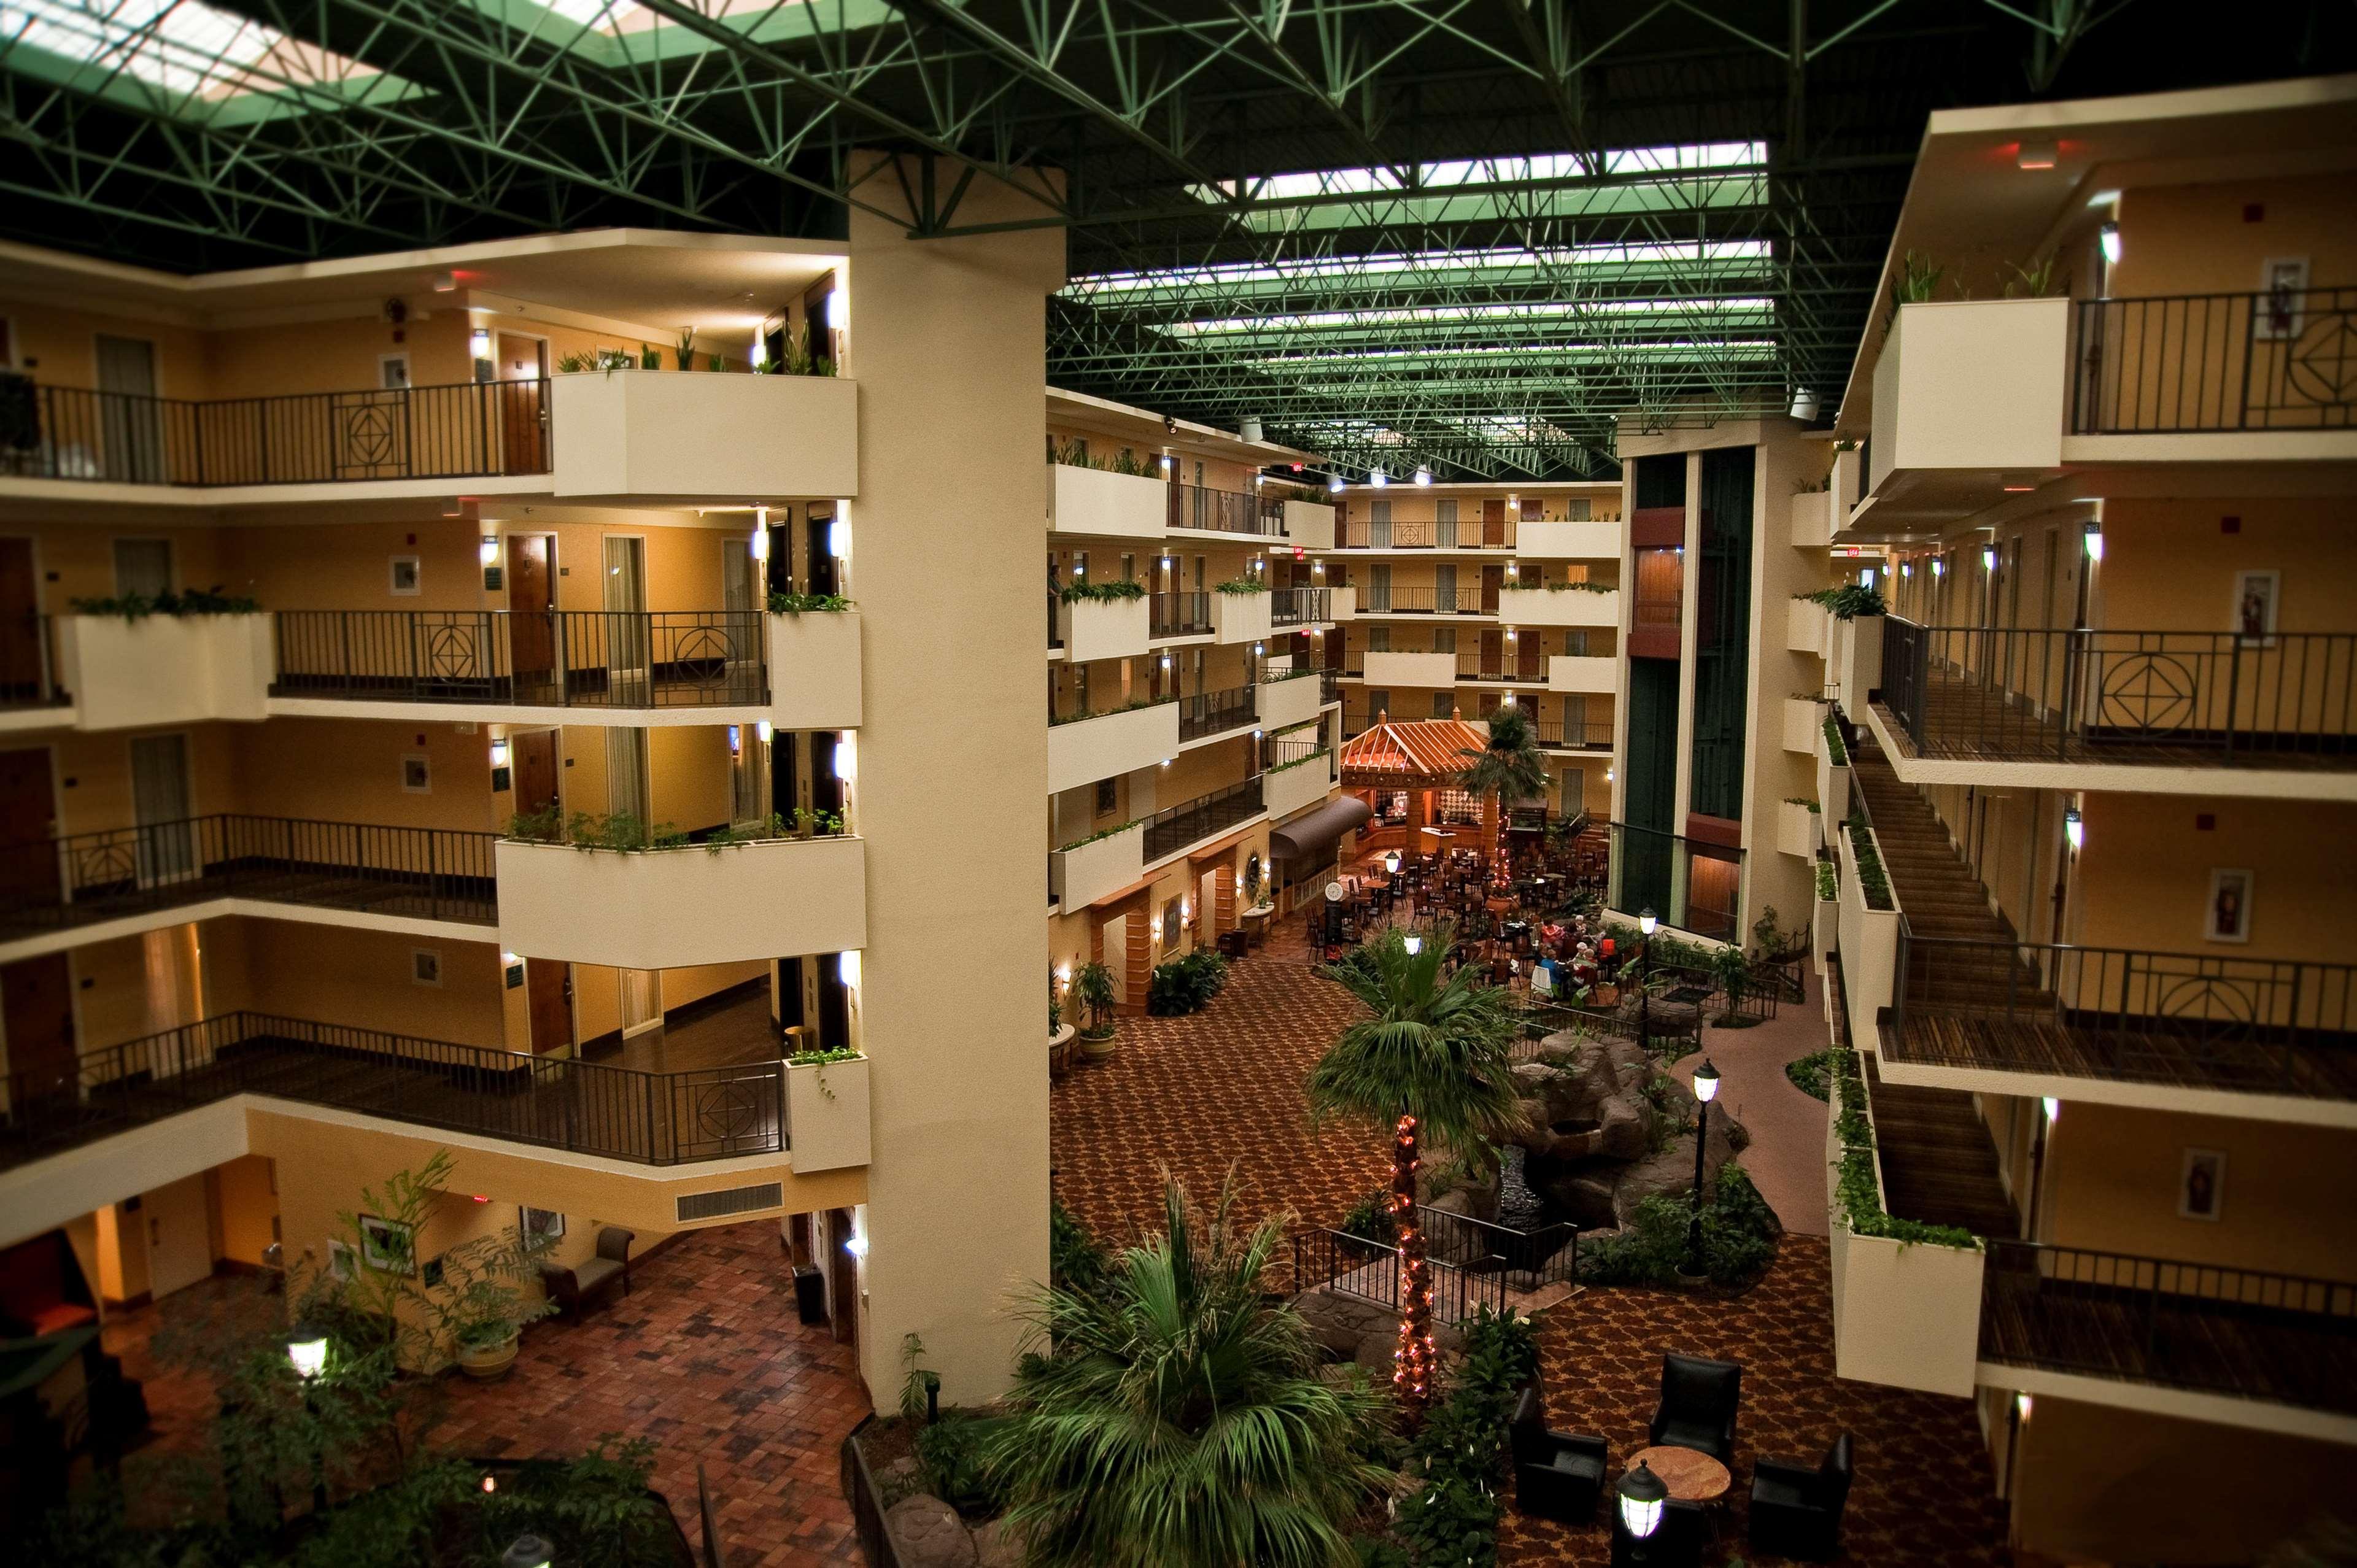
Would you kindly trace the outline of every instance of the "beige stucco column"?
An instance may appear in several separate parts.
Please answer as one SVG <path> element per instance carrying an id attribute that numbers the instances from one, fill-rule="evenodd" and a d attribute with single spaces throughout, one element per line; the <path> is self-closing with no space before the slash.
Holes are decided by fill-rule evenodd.
<path id="1" fill-rule="evenodd" d="M 858 825 L 866 845 L 869 941 L 861 966 L 863 1042 L 872 1058 L 873 1148 L 866 1209 L 861 1361 L 873 1397 L 888 1407 L 901 1381 L 903 1336 L 917 1333 L 949 1403 L 984 1402 L 1007 1386 L 1018 1337 L 1013 1293 L 1047 1276 L 1049 1180 L 1042 846 L 1047 843 L 1046 739 L 1039 598 L 1044 532 L 1045 296 L 1063 283 L 1063 231 L 1052 226 L 963 239 L 909 240 L 903 226 L 855 210 L 850 218 L 850 371 L 860 385 L 860 495 L 852 502 L 854 591 L 864 617 L 865 723 L 858 738 Z M 955 215 L 961 225 L 1021 220 L 1041 210 L 988 176 L 976 176 Z M 886 172 L 860 187 L 866 200 L 896 201 L 902 183 Z"/>

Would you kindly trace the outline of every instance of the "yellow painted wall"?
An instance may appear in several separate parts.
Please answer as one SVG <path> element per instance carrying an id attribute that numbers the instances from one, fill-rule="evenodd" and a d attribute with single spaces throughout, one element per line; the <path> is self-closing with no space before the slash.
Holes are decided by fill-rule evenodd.
<path id="1" fill-rule="evenodd" d="M 97 1283 L 100 1294 L 108 1301 L 124 1302 L 145 1294 L 149 1288 L 147 1252 L 139 1211 L 124 1212 L 120 1205 L 112 1205 L 96 1211 Z"/>
<path id="2" fill-rule="evenodd" d="M 2357 805 L 2303 802 L 2290 814 L 2280 801 L 2106 794 L 2088 796 L 2084 804 L 2085 844 L 2079 857 L 2079 941 L 2088 945 L 2202 953 L 2224 958 L 2297 959 L 2341 963 L 2357 962 L 2357 932 L 2349 920 L 2352 887 L 2357 889 Z M 2210 872 L 2215 866 L 2255 871 L 2248 911 L 2248 943 L 2212 942 L 2203 939 Z M 2207 815 L 2216 825 L 2203 832 L 2196 819 Z"/>
<path id="3" fill-rule="evenodd" d="M 657 726 L 648 729 L 651 814 L 656 822 L 670 822 L 684 832 L 725 824 L 732 818 L 730 768 L 726 725 Z"/>
<path id="4" fill-rule="evenodd" d="M 505 827 L 490 791 L 489 736 L 479 725 L 465 735 L 457 723 L 284 718 L 234 728 L 231 742 L 235 788 L 229 809 L 262 815 L 479 832 Z M 428 757 L 431 792 L 418 795 L 403 789 L 402 759 L 420 752 Z"/>
<path id="5" fill-rule="evenodd" d="M 276 1239 L 274 1231 L 279 1211 L 274 1165 L 267 1156 L 249 1154 L 219 1166 L 211 1173 L 217 1206 L 216 1219 L 219 1236 L 217 1257 L 262 1267 L 265 1251 Z"/>
<path id="6" fill-rule="evenodd" d="M 134 736 L 174 731 L 114 732 L 60 732 L 53 741 L 60 810 L 59 832 L 69 834 L 127 828 L 136 822 L 129 759 Z M 199 815 L 238 809 L 233 742 L 229 725 L 210 724 L 178 728 L 188 736 L 190 810 Z"/>
<path id="7" fill-rule="evenodd" d="M 340 523 L 331 527 L 254 526 L 223 530 L 223 553 L 235 580 L 268 610 L 477 610 L 491 603 L 482 592 L 479 553 L 479 537 L 495 526 L 440 516 L 437 503 L 422 503 L 409 516 L 394 521 Z M 391 560 L 396 555 L 419 558 L 418 594 L 397 596 L 391 592 Z"/>
<path id="8" fill-rule="evenodd" d="M 114 541 L 119 538 L 167 540 L 172 543 L 175 583 L 180 587 L 209 588 L 219 585 L 231 591 L 242 591 L 240 569 L 224 552 L 221 531 L 209 527 L 76 521 L 71 526 L 15 523 L 0 527 L 0 534 L 33 538 L 42 580 L 36 583 L 38 601 L 45 614 L 72 615 L 72 600 L 110 597 L 115 593 Z"/>
<path id="9" fill-rule="evenodd" d="M 497 941 L 461 941 L 242 917 L 207 923 L 207 965 L 213 1013 L 245 1008 L 327 1023 L 377 1028 L 494 1049 L 507 1045 Z M 431 948 L 442 955 L 442 985 L 419 985 L 411 980 L 411 953 L 416 948 Z"/>
<path id="10" fill-rule="evenodd" d="M 2243 571 L 2270 569 L 2281 573 L 2276 625 L 2285 632 L 2346 632 L 2357 630 L 2357 548 L 2348 533 L 2345 503 L 2337 497 L 2218 499 L 2122 499 L 2105 501 L 2104 521 L 2104 555 L 2096 577 L 2102 626 L 2127 630 L 2154 629 L 2223 632 L 2238 628 L 2236 577 Z M 2237 519 L 2238 532 L 2225 532 L 2227 518 Z"/>
<path id="11" fill-rule="evenodd" d="M 98 334 L 145 338 L 156 344 L 157 393 L 167 397 L 193 398 L 210 395 L 204 334 L 191 328 L 60 306 L 48 303 L 0 297 L 0 314 L 8 317 L 20 367 L 43 384 L 85 388 L 96 386 L 95 338 Z"/>
<path id="12" fill-rule="evenodd" d="M 2357 272 L 2357 232 L 2352 232 L 2348 215 L 2357 209 L 2357 175 L 2336 173 L 2287 178 L 2236 180 L 2205 184 L 2129 188 L 2123 195 L 2118 209 L 2123 252 L 2111 277 L 2111 294 L 2120 297 L 2255 292 L 2262 287 L 2261 264 L 2268 257 L 2309 256 L 2311 287 L 2345 285 Z M 2247 221 L 2244 209 L 2254 203 L 2265 209 L 2258 221 Z"/>

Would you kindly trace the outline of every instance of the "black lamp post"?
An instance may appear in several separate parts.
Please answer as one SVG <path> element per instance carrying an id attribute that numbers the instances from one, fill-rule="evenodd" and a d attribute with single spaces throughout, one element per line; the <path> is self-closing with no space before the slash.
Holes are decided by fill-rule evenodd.
<path id="1" fill-rule="evenodd" d="M 1702 1210 L 1704 1193 L 1708 1110 L 1719 1086 L 1720 1075 L 1706 1057 L 1694 1075 L 1693 1087 L 1698 1104 L 1695 1178 L 1685 1273 L 1697 1278 L 1706 1273 L 1704 1256 Z"/>
<path id="2" fill-rule="evenodd" d="M 1648 1545 L 1660 1530 L 1669 1492 L 1666 1484 L 1641 1460 L 1635 1467 L 1625 1472 L 1616 1489 L 1617 1525 L 1632 1545 L 1631 1559 L 1639 1563 L 1648 1560 Z"/>
<path id="3" fill-rule="evenodd" d="M 317 1411 L 313 1391 L 316 1381 L 325 1369 L 329 1340 L 326 1331 L 299 1325 L 287 1332 L 284 1341 L 285 1351 L 302 1388 L 305 1409 L 314 1440 L 319 1438 Z M 323 1515 L 328 1507 L 324 1444 L 319 1444 L 314 1452 L 313 1510 Z"/>
<path id="4" fill-rule="evenodd" d="M 1637 963 L 1637 985 L 1640 993 L 1639 1044 L 1641 1054 L 1650 1052 L 1650 991 L 1646 983 L 1650 954 L 1650 939 L 1658 926 L 1658 917 L 1650 905 L 1640 913 L 1639 925 L 1642 940 Z"/>

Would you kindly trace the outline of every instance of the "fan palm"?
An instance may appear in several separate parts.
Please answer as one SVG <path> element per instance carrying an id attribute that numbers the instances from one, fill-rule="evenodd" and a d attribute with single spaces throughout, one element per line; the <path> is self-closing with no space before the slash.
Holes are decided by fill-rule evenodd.
<path id="1" fill-rule="evenodd" d="M 1530 719 L 1513 703 L 1501 705 L 1488 719 L 1488 739 L 1480 749 L 1463 748 L 1458 754 L 1467 763 L 1456 777 L 1457 786 L 1475 798 L 1492 798 L 1498 842 L 1501 843 L 1508 810 L 1513 802 L 1545 797 L 1550 775 Z"/>
<path id="2" fill-rule="evenodd" d="M 1357 951 L 1351 961 L 1327 970 L 1374 1015 L 1349 1025 L 1309 1073 L 1305 1090 L 1314 1122 L 1340 1117 L 1370 1122 L 1393 1134 L 1394 1165 L 1391 1205 L 1403 1278 L 1401 1342 L 1395 1356 L 1394 1384 L 1408 1427 L 1418 1425 L 1433 1388 L 1432 1284 L 1422 1228 L 1416 1221 L 1416 1171 L 1423 1144 L 1436 1141 L 1460 1151 L 1478 1150 L 1512 1132 L 1521 1122 L 1510 1047 L 1519 1027 L 1506 992 L 1484 985 L 1470 965 L 1444 978 L 1442 971 L 1454 934 L 1445 926 L 1412 951 L 1405 932 L 1388 929 Z"/>
<path id="3" fill-rule="evenodd" d="M 1006 1521 L 1028 1544 L 1027 1563 L 1055 1568 L 1340 1568 L 1352 1560 L 1343 1526 L 1387 1475 L 1360 1457 L 1381 1436 L 1383 1400 L 1364 1385 L 1335 1387 L 1319 1379 L 1318 1349 L 1294 1310 L 1263 1301 L 1261 1277 L 1278 1242 L 1284 1216 L 1273 1216 L 1242 1236 L 1231 1219 L 1232 1185 L 1208 1217 L 1194 1214 L 1176 1180 L 1166 1186 L 1166 1232 L 1125 1251 L 1093 1291 L 1041 1287 L 1028 1314 L 1052 1351 L 1023 1358 L 1009 1401 L 1012 1412 L 993 1440 L 989 1462 L 1009 1501 Z"/>

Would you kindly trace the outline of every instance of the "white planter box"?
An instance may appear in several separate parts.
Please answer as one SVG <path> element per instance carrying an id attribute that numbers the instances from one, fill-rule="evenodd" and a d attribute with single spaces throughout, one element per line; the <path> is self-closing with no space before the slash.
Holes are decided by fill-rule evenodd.
<path id="1" fill-rule="evenodd" d="M 1825 711 L 1820 703 L 1803 698 L 1786 698 L 1782 703 L 1782 746 L 1784 750 L 1807 755 L 1814 755 L 1821 742 L 1820 726 Z"/>
<path id="2" fill-rule="evenodd" d="M 1795 598 L 1788 600 L 1787 648 L 1790 651 L 1824 656 L 1827 645 L 1827 628 L 1831 622 L 1830 611 L 1812 600 Z"/>
<path id="3" fill-rule="evenodd" d="M 1050 532 L 1090 536 L 1159 540 L 1168 520 L 1168 482 L 1159 478 L 1128 475 L 1061 464 L 1049 464 L 1048 492 L 1048 521 Z"/>
<path id="4" fill-rule="evenodd" d="M 1051 886 L 1066 914 L 1086 907 L 1135 883 L 1143 873 L 1143 822 L 1128 825 L 1118 832 L 1051 854 Z"/>
<path id="5" fill-rule="evenodd" d="M 1836 824 L 1832 834 L 1840 865 L 1838 946 L 1841 951 L 1850 1039 L 1867 1049 L 1878 1049 L 1878 1013 L 1891 1004 L 1895 983 L 1900 912 L 1869 909 L 1865 903 L 1849 832 Z"/>
<path id="6" fill-rule="evenodd" d="M 1886 1238 L 1854 1235 L 1837 1216 L 1830 1227 L 1836 1373 L 1837 1377 L 1961 1397 L 1974 1393 L 1985 1254 L 1981 1251 L 1929 1244 L 1906 1245 Z"/>
<path id="7" fill-rule="evenodd" d="M 258 720 L 265 716 L 267 689 L 274 665 L 272 617 L 259 613 L 245 615 L 149 616 L 133 623 L 117 617 L 75 615 L 59 618 L 60 682 L 74 699 L 78 728 L 98 730 L 212 720 Z"/>
<path id="8" fill-rule="evenodd" d="M 1550 655 L 1547 660 L 1547 691 L 1559 693 L 1609 693 L 1619 690 L 1620 660 L 1614 657 Z"/>
<path id="9" fill-rule="evenodd" d="M 1849 816 L 1849 784 L 1850 769 L 1846 765 L 1835 766 L 1830 760 L 1829 742 L 1821 721 L 1816 734 L 1814 749 L 1816 798 L 1828 822 L 1838 825 Z M 1830 712 L 1820 708 L 1821 714 Z"/>
<path id="10" fill-rule="evenodd" d="M 1322 801 L 1336 787 L 1331 776 L 1332 759 L 1330 754 L 1314 756 L 1308 761 L 1264 775 L 1264 802 L 1270 820 L 1277 821 Z"/>
<path id="11" fill-rule="evenodd" d="M 640 498 L 769 497 L 852 498 L 858 494 L 857 383 L 842 378 L 632 370 L 556 375 L 552 381 L 553 493 L 558 496 L 628 496 Z"/>
<path id="12" fill-rule="evenodd" d="M 1150 623 L 1148 597 L 1107 600 L 1080 599 L 1061 603 L 1066 659 L 1074 662 L 1141 656 L 1147 650 Z"/>
<path id="13" fill-rule="evenodd" d="M 1388 690 L 1402 688 L 1447 689 L 1456 685 L 1457 655 L 1451 653 L 1382 652 L 1371 651 L 1364 654 L 1364 681 L 1371 689 Z"/>
<path id="14" fill-rule="evenodd" d="M 1320 706 L 1321 680 L 1315 673 L 1264 682 L 1259 689 L 1258 701 L 1261 726 L 1272 732 L 1313 720 Z"/>
<path id="15" fill-rule="evenodd" d="M 661 969 L 862 949 L 867 940 L 863 842 L 848 837 L 771 841 L 712 850 L 699 846 L 640 853 L 617 853 L 503 840 L 496 845 L 500 943 L 505 950 L 533 957 L 637 969 Z"/>
<path id="16" fill-rule="evenodd" d="M 1524 559 L 1549 559 L 1618 560 L 1625 535 L 1622 523 L 1616 521 L 1569 521 L 1523 520 L 1518 525 L 1516 554 Z"/>
<path id="17" fill-rule="evenodd" d="M 1872 485 L 1879 492 L 1892 472 L 1985 470 L 1986 499 L 1995 499 L 2004 473 L 2059 469 L 2070 364 L 2071 301 L 2063 297 L 1904 304 L 1876 362 L 1872 407 Z M 1987 502 L 1965 494 L 1943 502 L 1934 515 L 1964 515 Z"/>
<path id="18" fill-rule="evenodd" d="M 1329 550 L 1334 548 L 1336 508 L 1330 504 L 1287 499 L 1282 503 L 1282 525 L 1288 542 L 1304 549 Z"/>
<path id="19" fill-rule="evenodd" d="M 1328 589 L 1329 613 L 1332 622 L 1339 624 L 1351 622 L 1356 618 L 1356 585 L 1340 585 Z"/>
<path id="20" fill-rule="evenodd" d="M 1620 624 L 1621 596 L 1618 589 L 1601 593 L 1577 589 L 1501 589 L 1499 596 L 1501 619 L 1510 627 L 1618 628 Z"/>
<path id="21" fill-rule="evenodd" d="M 1859 617 L 1846 622 L 1835 621 L 1837 651 L 1832 672 L 1846 712 L 1862 714 L 1867 706 L 1868 693 L 1880 686 L 1884 617 Z"/>
<path id="22" fill-rule="evenodd" d="M 1816 972 L 1822 976 L 1828 972 L 1828 955 L 1834 950 L 1837 940 L 1840 908 L 1839 897 L 1830 900 L 1817 900 L 1812 888 L 1814 914 L 1812 926 L 1812 943 Z M 1830 1022 L 1832 1009 L 1828 1007 L 1824 1010 Z M 1813 865 L 1810 874 L 1813 879 L 1815 873 Z"/>
<path id="23" fill-rule="evenodd" d="M 1780 852 L 1804 859 L 1813 859 L 1818 841 L 1818 813 L 1803 805 L 1781 800 L 1779 804 L 1777 844 Z"/>
<path id="24" fill-rule="evenodd" d="M 870 1060 L 864 1057 L 849 1060 L 787 1068 L 786 1077 L 786 1112 L 790 1165 L 797 1175 L 870 1164 Z"/>
<path id="25" fill-rule="evenodd" d="M 1823 547 L 1829 543 L 1833 525 L 1833 491 L 1812 491 L 1796 493 L 1792 497 L 1790 541 L 1794 547 Z"/>
<path id="26" fill-rule="evenodd" d="M 767 617 L 769 673 L 772 725 L 783 730 L 856 728 L 863 721 L 861 620 L 858 611 L 773 614 Z"/>
<path id="27" fill-rule="evenodd" d="M 1269 593 L 1230 594 L 1212 591 L 1210 596 L 1215 643 L 1232 644 L 1265 641 L 1272 634 L 1273 596 Z"/>
<path id="28" fill-rule="evenodd" d="M 1177 754 L 1178 747 L 1178 713 L 1176 702 L 1166 702 L 1049 726 L 1048 730 L 1048 790 L 1056 793 L 1143 768 L 1154 767 Z"/>

